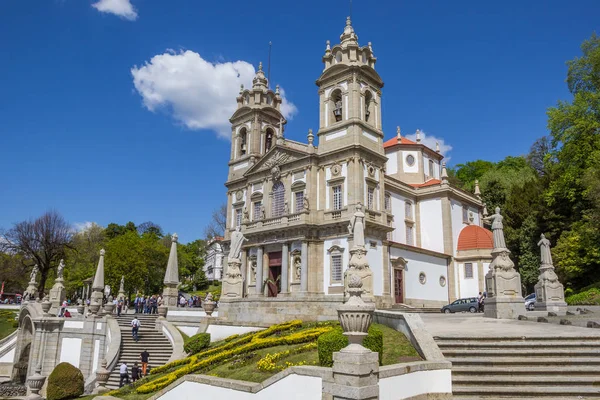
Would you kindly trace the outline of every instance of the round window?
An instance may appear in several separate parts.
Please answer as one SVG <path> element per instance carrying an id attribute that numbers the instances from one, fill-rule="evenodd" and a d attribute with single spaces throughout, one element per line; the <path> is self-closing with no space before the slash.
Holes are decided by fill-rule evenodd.
<path id="1" fill-rule="evenodd" d="M 445 287 L 446 283 L 446 278 L 444 276 L 440 276 L 439 281 L 440 286 Z"/>
<path id="2" fill-rule="evenodd" d="M 423 272 L 422 271 L 419 275 L 419 282 L 424 285 L 425 284 L 427 279 L 426 278 L 426 274 Z"/>
<path id="3" fill-rule="evenodd" d="M 415 159 L 413 155 L 409 155 L 406 157 L 406 161 L 409 166 L 413 166 L 415 163 Z"/>

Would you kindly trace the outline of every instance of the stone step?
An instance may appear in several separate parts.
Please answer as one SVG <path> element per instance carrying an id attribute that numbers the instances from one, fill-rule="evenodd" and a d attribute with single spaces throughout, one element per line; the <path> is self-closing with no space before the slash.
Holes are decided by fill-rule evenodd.
<path id="1" fill-rule="evenodd" d="M 600 349 L 588 348 L 558 349 L 553 348 L 535 349 L 508 349 L 459 349 L 455 350 L 445 349 L 442 351 L 445 357 L 493 357 L 502 356 L 539 357 L 600 357 Z"/>
<path id="2" fill-rule="evenodd" d="M 506 349 L 510 348 L 514 349 L 549 348 L 595 348 L 600 349 L 600 340 L 596 341 L 559 341 L 550 343 L 533 341 L 519 342 L 507 342 L 503 341 L 499 342 L 489 342 L 447 341 L 443 341 L 437 342 L 439 348 L 443 350 L 448 349 L 493 349 L 497 348 Z"/>
<path id="3" fill-rule="evenodd" d="M 570 358 L 560 357 L 495 357 L 491 360 L 487 358 L 474 357 L 464 358 L 447 357 L 446 359 L 452 362 L 453 366 L 465 365 L 478 366 L 514 365 L 556 365 L 561 367 L 571 365 L 600 365 L 600 358 L 574 357 Z"/>
<path id="4" fill-rule="evenodd" d="M 490 398 L 498 398 L 501 396 L 509 396 L 516 399 L 520 399 L 532 397 L 538 397 L 555 399 L 572 396 L 583 396 L 580 398 L 600 398 L 600 388 L 594 387 L 555 386 L 549 387 L 540 386 L 526 387 L 494 386 L 478 387 L 474 386 L 453 385 L 453 392 L 454 398 L 459 398 L 456 396 L 476 396 L 479 400 L 483 396 L 490 396 Z"/>
<path id="5" fill-rule="evenodd" d="M 577 366 L 561 366 L 559 369 L 554 366 L 547 366 L 543 365 L 539 366 L 479 366 L 475 368 L 468 366 L 452 365 L 452 377 L 464 375 L 471 376 L 483 375 L 485 376 L 498 375 L 510 376 L 539 375 L 559 375 L 600 376 L 600 369 L 596 366 L 579 365 Z"/>
<path id="6" fill-rule="evenodd" d="M 557 342 L 577 342 L 586 341 L 596 342 L 600 341 L 600 336 L 562 336 L 558 338 L 551 336 L 484 336 L 480 337 L 464 336 L 449 336 L 443 337 L 435 336 L 434 339 L 438 344 L 450 341 L 456 341 L 473 343 L 482 342 L 525 342 L 536 341 L 548 343 Z"/>
<path id="7" fill-rule="evenodd" d="M 590 376 L 565 376 L 563 377 L 538 375 L 536 376 L 529 375 L 521 376 L 514 375 L 510 376 L 496 376 L 492 374 L 487 376 L 475 375 L 471 376 L 467 375 L 453 375 L 452 379 L 453 385 L 469 386 L 474 385 L 479 387 L 498 386 L 527 387 L 525 388 L 540 386 L 548 387 L 557 386 L 597 386 L 600 382 L 600 375 Z"/>

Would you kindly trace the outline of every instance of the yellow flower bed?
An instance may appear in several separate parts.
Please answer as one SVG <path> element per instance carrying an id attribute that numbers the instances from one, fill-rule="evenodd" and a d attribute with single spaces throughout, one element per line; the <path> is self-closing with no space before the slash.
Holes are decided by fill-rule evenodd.
<path id="1" fill-rule="evenodd" d="M 282 352 L 271 354 L 267 354 L 257 362 L 257 368 L 262 371 L 269 372 L 277 370 L 281 371 L 290 367 L 293 366 L 305 365 L 306 364 L 305 360 L 295 364 L 293 363 L 287 362 L 283 365 L 277 365 L 277 361 L 282 357 L 286 357 L 292 354 L 299 354 L 317 348 L 317 342 L 312 342 L 308 344 L 297 348 L 292 350 L 287 350 Z"/>
<path id="2" fill-rule="evenodd" d="M 183 376 L 218 364 L 233 356 L 265 348 L 281 345 L 291 345 L 315 341 L 320 335 L 331 330 L 330 326 L 313 328 L 300 332 L 293 332 L 294 329 L 301 327 L 302 321 L 295 320 L 282 324 L 274 325 L 262 331 L 227 342 L 220 346 L 199 353 L 185 359 L 176 361 L 152 370 L 152 374 L 165 372 L 177 366 L 181 367 L 158 379 L 139 386 L 136 390 L 139 394 L 151 393 L 162 389 Z M 279 332 L 293 331 L 286 336 L 268 337 Z"/>

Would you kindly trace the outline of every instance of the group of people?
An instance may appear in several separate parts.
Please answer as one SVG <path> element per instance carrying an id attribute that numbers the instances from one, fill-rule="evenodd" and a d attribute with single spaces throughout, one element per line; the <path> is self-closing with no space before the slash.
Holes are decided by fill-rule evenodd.
<path id="1" fill-rule="evenodd" d="M 149 352 L 146 349 L 140 354 L 141 368 L 139 367 L 137 362 L 135 362 L 131 369 L 131 380 L 133 384 L 136 380 L 140 379 L 148 373 Z M 120 374 L 120 380 L 119 387 L 121 387 L 125 384 L 130 384 L 129 373 L 127 363 L 123 362 L 121 365 L 119 370 Z"/>
<path id="2" fill-rule="evenodd" d="M 146 296 L 142 295 L 137 295 L 134 301 L 134 305 L 135 313 L 154 314 L 158 314 L 158 306 L 162 305 L 163 301 L 162 297 L 159 295 Z"/>
<path id="3" fill-rule="evenodd" d="M 187 299 L 183 295 L 179 295 L 178 307 L 201 307 L 202 302 L 200 297 L 194 295 Z"/>
<path id="4" fill-rule="evenodd" d="M 485 292 L 479 292 L 478 297 L 477 295 L 478 307 L 478 312 L 484 312 L 485 300 L 487 296 L 487 293 Z"/>

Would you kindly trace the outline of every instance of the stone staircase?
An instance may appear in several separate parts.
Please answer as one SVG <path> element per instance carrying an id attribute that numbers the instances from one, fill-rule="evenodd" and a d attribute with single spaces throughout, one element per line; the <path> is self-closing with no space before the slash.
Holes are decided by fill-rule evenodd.
<path id="1" fill-rule="evenodd" d="M 575 337 L 435 337 L 436 342 L 446 358 L 452 362 L 452 380 L 454 399 L 531 399 L 535 398 L 554 399 L 600 399 L 600 337 Z"/>
<path id="2" fill-rule="evenodd" d="M 141 368 L 140 354 L 146 349 L 149 353 L 149 369 L 161 366 L 167 363 L 173 352 L 172 344 L 163 333 L 155 330 L 156 314 L 123 314 L 117 318 L 121 331 L 121 344 L 119 358 L 117 363 L 110 375 L 106 386 L 111 389 L 118 388 L 120 379 L 119 368 L 123 362 L 127 362 L 129 376 L 131 381 L 131 368 L 136 361 Z M 136 315 L 141 323 L 139 330 L 139 341 L 135 342 L 131 333 L 131 322 Z"/>

